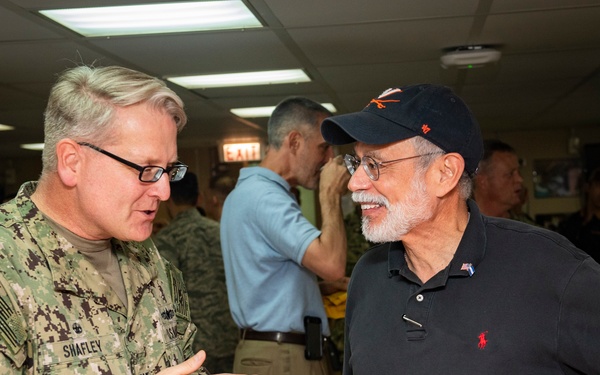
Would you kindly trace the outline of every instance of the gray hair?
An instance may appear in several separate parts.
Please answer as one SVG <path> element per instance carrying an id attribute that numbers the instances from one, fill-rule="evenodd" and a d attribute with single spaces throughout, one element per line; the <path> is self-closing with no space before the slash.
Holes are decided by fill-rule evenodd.
<path id="1" fill-rule="evenodd" d="M 489 172 L 492 166 L 492 158 L 495 153 L 501 153 L 499 152 L 509 153 L 518 156 L 516 150 L 510 145 L 504 142 L 497 139 L 489 139 L 483 141 L 484 148 L 484 152 L 483 156 L 478 165 L 478 171 L 481 173 Z"/>
<path id="2" fill-rule="evenodd" d="M 419 136 L 416 136 L 409 139 L 416 151 L 417 155 L 446 153 L 442 149 L 424 138 Z M 465 200 L 470 197 L 472 190 L 472 181 L 465 169 L 458 183 L 458 188 L 460 197 Z M 417 169 L 418 173 L 424 173 L 431 163 L 435 160 L 438 155 L 430 155 L 418 158 Z"/>
<path id="3" fill-rule="evenodd" d="M 141 103 L 148 103 L 152 108 L 163 111 L 172 116 L 179 132 L 185 125 L 187 120 L 182 101 L 163 81 L 140 72 L 117 66 L 96 68 L 85 66 L 79 66 L 63 72 L 51 90 L 44 117 L 45 146 L 42 157 L 44 173 L 56 171 L 57 165 L 56 146 L 59 141 L 66 138 L 82 140 L 93 138 L 105 140 L 109 138 L 114 125 L 112 121 L 117 107 L 124 107 Z"/>
<path id="4" fill-rule="evenodd" d="M 331 117 L 331 112 L 320 104 L 309 99 L 301 97 L 290 97 L 282 101 L 277 105 L 270 118 L 268 124 L 268 146 L 278 150 L 282 145 L 285 138 L 291 131 L 304 129 L 308 127 L 316 127 L 320 126 L 320 115 L 324 114 Z"/>

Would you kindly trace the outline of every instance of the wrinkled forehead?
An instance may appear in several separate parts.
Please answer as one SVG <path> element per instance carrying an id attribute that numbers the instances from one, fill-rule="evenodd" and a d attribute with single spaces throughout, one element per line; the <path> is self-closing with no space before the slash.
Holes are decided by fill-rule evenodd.
<path id="1" fill-rule="evenodd" d="M 391 154 L 403 152 L 404 153 L 414 150 L 414 146 L 409 138 L 398 141 L 382 144 L 369 144 L 361 142 L 355 142 L 353 147 L 356 155 L 362 156 L 366 155 L 369 156 L 384 154 Z"/>

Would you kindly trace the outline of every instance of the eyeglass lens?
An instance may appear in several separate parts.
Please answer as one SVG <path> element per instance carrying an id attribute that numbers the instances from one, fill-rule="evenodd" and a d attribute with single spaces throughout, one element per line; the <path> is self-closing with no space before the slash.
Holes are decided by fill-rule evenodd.
<path id="1" fill-rule="evenodd" d="M 355 156 L 348 154 L 347 153 L 344 157 L 344 162 L 350 174 L 353 175 L 360 164 L 360 162 Z"/>
<path id="2" fill-rule="evenodd" d="M 183 178 L 187 171 L 188 167 L 184 165 L 174 165 L 173 167 L 169 168 L 170 170 L 168 171 L 169 175 L 171 181 L 179 181 Z"/>
<path id="3" fill-rule="evenodd" d="M 379 176 L 379 168 L 377 162 L 372 158 L 368 156 L 364 156 L 362 159 L 362 163 L 364 163 L 364 168 L 369 178 L 375 181 L 378 180 Z"/>
<path id="4" fill-rule="evenodd" d="M 178 164 L 173 166 L 172 166 L 165 169 L 161 167 L 157 166 L 148 166 L 144 167 L 140 174 L 139 179 L 143 182 L 155 182 L 159 180 L 165 172 L 168 174 L 169 180 L 173 182 L 181 180 L 184 176 L 187 171 L 187 166 Z"/>
<path id="5" fill-rule="evenodd" d="M 377 162 L 372 158 L 368 156 L 363 156 L 361 160 L 352 155 L 346 154 L 344 157 L 344 161 L 347 168 L 350 174 L 353 175 L 356 171 L 360 164 L 363 164 L 365 172 L 366 172 L 369 178 L 375 181 L 379 178 L 379 168 Z"/>

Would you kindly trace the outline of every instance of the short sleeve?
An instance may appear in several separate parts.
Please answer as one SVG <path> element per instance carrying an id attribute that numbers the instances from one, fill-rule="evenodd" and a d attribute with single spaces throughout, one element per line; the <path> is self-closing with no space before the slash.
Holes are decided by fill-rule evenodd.
<path id="1" fill-rule="evenodd" d="M 257 203 L 258 207 L 269 204 L 270 210 L 255 210 L 256 220 L 257 224 L 260 228 L 260 232 L 265 234 L 265 239 L 270 242 L 270 246 L 274 249 L 281 255 L 283 259 L 291 259 L 300 265 L 305 252 L 312 241 L 319 236 L 321 232 L 311 223 L 306 219 L 297 203 L 288 194 L 284 194 L 280 192 L 274 192 L 271 194 L 264 194 Z"/>

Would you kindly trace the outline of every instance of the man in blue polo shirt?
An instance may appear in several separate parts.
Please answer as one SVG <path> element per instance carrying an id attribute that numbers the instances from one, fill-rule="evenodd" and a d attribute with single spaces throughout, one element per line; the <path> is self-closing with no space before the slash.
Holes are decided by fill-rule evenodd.
<path id="1" fill-rule="evenodd" d="M 241 338 L 235 353 L 234 372 L 249 374 L 303 375 L 307 374 L 322 375 L 330 373 L 326 358 L 318 350 L 305 357 L 306 342 L 322 346 L 321 336 L 330 335 L 317 277 L 333 281 L 344 277 L 346 262 L 346 240 L 341 208 L 341 196 L 347 191 L 346 187 L 349 176 L 340 158 L 333 158 L 332 148 L 324 141 L 320 131 L 320 123 L 331 114 L 319 104 L 305 98 L 293 97 L 280 102 L 270 118 L 268 128 L 269 148 L 259 167 L 242 168 L 236 187 L 225 200 L 221 220 L 221 240 L 230 308 L 235 322 L 241 330 Z M 296 198 L 290 190 L 293 186 L 302 186 L 308 189 L 319 189 L 322 220 L 321 230 L 317 229 L 303 216 Z M 308 341 L 305 333 L 305 317 L 310 317 L 312 330 Z"/>
<path id="2" fill-rule="evenodd" d="M 362 209 L 362 230 L 369 241 L 383 243 L 368 251 L 359 261 L 352 274 L 347 300 L 344 375 L 428 374 L 600 374 L 600 265 L 559 234 L 516 221 L 482 215 L 474 201 L 468 199 L 471 191 L 471 176 L 475 173 L 483 151 L 479 126 L 467 106 L 448 88 L 432 85 L 418 85 L 389 89 L 371 101 L 361 112 L 331 117 L 325 120 L 321 129 L 325 140 L 333 144 L 355 143 L 355 155 L 347 155 L 344 160 L 352 176 L 348 186 Z"/>

